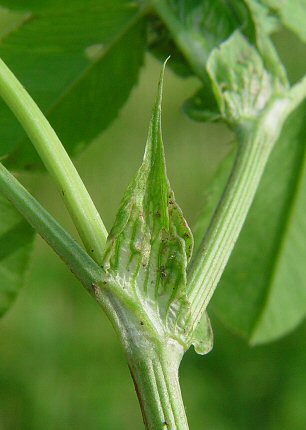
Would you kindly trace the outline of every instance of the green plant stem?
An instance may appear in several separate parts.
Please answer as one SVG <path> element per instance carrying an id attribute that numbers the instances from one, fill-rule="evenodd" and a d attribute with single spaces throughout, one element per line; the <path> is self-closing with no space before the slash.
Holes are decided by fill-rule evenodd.
<path id="1" fill-rule="evenodd" d="M 128 356 L 129 366 L 142 412 L 146 430 L 188 430 L 188 424 L 182 399 L 178 377 L 178 368 L 179 364 L 178 357 L 165 351 L 160 351 L 152 356 L 145 350 L 133 355 Z"/>
<path id="2" fill-rule="evenodd" d="M 77 171 L 56 134 L 51 126 L 36 104 L 13 74 L 0 58 L 0 94 L 16 116 L 28 135 L 46 167 L 55 180 L 60 190 L 66 205 L 82 240 L 87 250 L 96 262 L 101 263 L 107 234 L 105 227 L 82 181 Z"/>
<path id="3" fill-rule="evenodd" d="M 32 226 L 61 258 L 89 292 L 94 294 L 93 284 L 101 280 L 102 276 L 102 272 L 98 265 L 91 258 L 68 233 L 36 200 L 16 179 L 0 162 L 0 192 L 7 198 Z"/>
<path id="4" fill-rule="evenodd" d="M 239 235 L 254 197 L 266 164 L 273 147 L 281 132 L 283 124 L 288 116 L 303 99 L 306 93 L 306 78 L 292 89 L 290 94 L 285 98 L 276 100 L 270 103 L 258 120 L 244 121 L 237 130 L 238 144 L 238 149 L 233 168 L 224 192 L 217 207 L 207 231 L 204 237 L 198 253 L 192 262 L 189 269 L 187 286 L 189 299 L 191 303 L 191 317 L 194 327 L 197 325 L 213 294 L 222 274 Z"/>
<path id="5" fill-rule="evenodd" d="M 183 347 L 175 340 L 164 335 L 162 328 L 158 328 L 150 322 L 145 310 L 132 303 L 128 305 L 104 281 L 96 286 L 96 298 L 105 311 L 119 338 L 126 355 L 141 409 L 146 430 L 188 430 L 188 425 L 181 393 L 178 376 L 179 366 L 184 353 Z"/>

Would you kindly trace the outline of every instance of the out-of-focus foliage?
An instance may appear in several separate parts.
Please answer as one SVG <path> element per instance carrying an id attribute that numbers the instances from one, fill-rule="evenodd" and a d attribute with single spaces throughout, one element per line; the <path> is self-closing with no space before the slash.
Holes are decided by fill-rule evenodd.
<path id="1" fill-rule="evenodd" d="M 262 0 L 262 2 L 270 7 L 275 13 L 286 27 L 294 32 L 306 43 L 306 29 L 305 25 L 306 15 L 306 0 L 280 0 L 282 1 L 274 0 Z"/>
<path id="2" fill-rule="evenodd" d="M 34 232 L 27 222 L 23 218 L 7 200 L 7 199 L 0 194 L 0 317 L 7 310 L 14 300 L 18 291 L 24 283 L 28 262 L 32 249 L 32 244 L 34 236 Z"/>
<path id="3" fill-rule="evenodd" d="M 184 60 L 184 55 L 188 58 L 187 48 L 182 54 L 178 48 L 180 38 L 184 38 L 189 39 L 191 44 L 194 42 L 198 44 L 198 54 L 207 59 L 212 49 L 228 38 L 237 28 L 243 30 L 251 36 L 253 31 L 247 7 L 240 0 L 234 0 L 230 4 L 221 0 L 208 1 L 198 0 L 191 1 L 187 0 L 164 0 L 172 14 L 177 30 L 177 34 L 172 34 L 164 23 L 154 15 L 151 22 L 150 31 L 149 48 L 159 59 L 163 59 L 169 55 L 169 52 L 174 53 L 173 63 L 168 64 L 179 74 L 187 76 L 194 73 Z M 205 73 L 204 68 L 202 73 Z"/>
<path id="4" fill-rule="evenodd" d="M 0 9 L 0 55 L 16 75 L 42 110 L 58 134 L 70 154 L 76 154 L 95 138 L 117 115 L 138 78 L 139 69 L 142 65 L 145 46 L 145 35 L 141 10 L 137 4 L 123 0 L 93 0 L 89 2 L 73 1 L 35 1 L 26 3 L 13 1 L 6 2 L 2 0 L 0 5 L 18 10 Z M 41 165 L 39 159 L 23 131 L 10 111 L 1 100 L 0 105 L 0 156 L 9 156 L 6 164 L 13 168 L 30 169 Z"/>

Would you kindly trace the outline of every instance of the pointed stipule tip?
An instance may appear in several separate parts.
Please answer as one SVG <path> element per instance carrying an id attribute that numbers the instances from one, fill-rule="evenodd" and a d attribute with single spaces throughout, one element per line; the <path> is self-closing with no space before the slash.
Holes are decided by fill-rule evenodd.
<path id="1" fill-rule="evenodd" d="M 164 62 L 164 69 L 165 67 L 171 56 L 172 55 L 169 55 Z"/>
<path id="2" fill-rule="evenodd" d="M 170 56 L 168 56 L 164 62 L 162 68 L 160 75 L 158 86 L 157 103 L 157 104 L 160 109 L 161 105 L 163 88 L 163 84 L 164 74 L 166 66 L 167 63 L 170 58 Z"/>
<path id="3" fill-rule="evenodd" d="M 170 57 L 170 55 L 169 55 L 164 62 L 163 65 L 161 73 L 161 79 L 163 79 L 165 69 L 168 61 L 169 61 Z"/>

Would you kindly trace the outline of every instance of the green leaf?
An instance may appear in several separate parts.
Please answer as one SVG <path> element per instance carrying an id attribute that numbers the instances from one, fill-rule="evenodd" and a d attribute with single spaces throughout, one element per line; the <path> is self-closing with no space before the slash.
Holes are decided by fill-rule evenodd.
<path id="1" fill-rule="evenodd" d="M 236 29 L 243 33 L 249 42 L 255 46 L 259 53 L 265 69 L 273 76 L 273 83 L 274 87 L 280 90 L 284 88 L 288 88 L 288 82 L 285 69 L 280 60 L 270 37 L 271 34 L 278 29 L 278 19 L 273 15 L 271 15 L 267 7 L 255 0 L 244 0 L 247 9 L 241 17 L 241 25 L 236 25 Z M 204 86 L 191 98 L 185 103 L 184 108 L 185 112 L 193 119 L 200 121 L 215 121 L 220 119 L 220 114 L 217 106 L 214 100 L 208 97 L 207 89 Z M 233 25 L 232 33 L 236 30 Z M 219 45 L 223 41 L 220 37 Z M 242 21 L 243 16 L 245 21 Z"/>
<path id="2" fill-rule="evenodd" d="M 306 164 L 305 105 L 291 115 L 286 122 L 280 138 L 273 151 L 247 220 L 212 301 L 212 308 L 227 325 L 254 344 L 268 342 L 285 334 L 296 327 L 306 315 L 306 274 L 304 268 L 306 257 L 306 247 L 305 243 L 306 231 L 305 213 L 306 205 Z M 207 206 L 196 231 L 196 237 L 201 236 L 207 226 L 215 204 L 224 186 L 231 162 L 232 155 L 226 162 L 214 179 Z"/>
<path id="3" fill-rule="evenodd" d="M 265 68 L 261 57 L 258 53 L 255 48 L 251 46 L 241 33 L 237 31 L 225 42 L 218 48 L 213 51 L 209 58 L 207 68 L 212 81 L 213 87 L 220 110 L 224 118 L 231 124 L 235 124 L 244 119 L 255 119 L 270 99 L 273 93 L 273 78 Z"/>
<path id="4" fill-rule="evenodd" d="M 211 97 L 210 93 L 206 90 L 205 86 L 199 89 L 193 96 L 185 101 L 183 107 L 184 112 L 191 118 L 196 121 L 203 122 L 214 122 L 219 121 L 222 117 L 219 111 L 218 106 L 215 99 Z"/>
<path id="5" fill-rule="evenodd" d="M 156 9 L 162 21 L 153 18 L 150 48 L 158 58 L 162 59 L 171 54 L 171 65 L 175 71 L 184 76 L 194 74 L 200 78 L 204 84 L 204 88 L 197 92 L 194 99 L 188 100 L 184 107 L 185 112 L 192 118 L 200 121 L 204 120 L 215 121 L 219 116 L 218 108 L 210 87 L 206 68 L 206 64 L 211 51 L 230 36 L 235 30 L 240 29 L 252 40 L 254 40 L 254 30 L 249 11 L 243 2 L 234 0 L 230 4 L 221 0 L 212 1 L 200 0 L 191 1 L 183 0 L 169 0 L 156 2 Z"/>
<path id="6" fill-rule="evenodd" d="M 192 68 L 199 72 L 199 76 L 205 74 L 205 64 L 212 49 L 228 38 L 237 28 L 246 27 L 245 25 L 248 19 L 248 13 L 242 2 L 236 1 L 232 1 L 230 6 L 222 0 L 209 1 L 201 0 L 190 1 L 188 0 L 166 0 L 163 6 L 157 8 L 162 20 L 157 17 L 153 16 L 151 20 L 149 46 L 154 55 L 163 60 L 166 56 L 171 55 L 171 61 L 170 66 L 180 75 L 187 76 L 192 74 Z M 193 66 L 199 61 L 203 70 Z M 197 53 L 201 58 L 195 58 Z"/>
<path id="7" fill-rule="evenodd" d="M 148 40 L 148 46 L 149 52 L 155 56 L 159 61 L 164 62 L 167 57 L 171 54 L 171 60 L 169 63 L 168 67 L 178 75 L 182 77 L 188 77 L 193 75 L 193 72 L 185 57 L 175 42 L 169 30 L 160 19 L 157 15 L 152 14 L 148 16 L 147 24 Z"/>
<path id="8" fill-rule="evenodd" d="M 1 6 L 12 10 L 25 11 L 46 12 L 64 10 L 68 8 L 76 10 L 77 9 L 82 9 L 84 6 L 84 0 L 66 0 L 64 3 L 60 0 L 46 0 L 42 1 L 38 0 L 1 0 L 0 3 Z M 97 5 L 96 0 L 86 0 L 86 7 L 92 7 Z M 107 0 L 103 2 L 107 4 Z M 109 5 L 111 3 L 108 1 Z"/>
<path id="9" fill-rule="evenodd" d="M 198 354 L 203 355 L 208 353 L 212 350 L 213 346 L 213 333 L 210 321 L 207 312 L 205 311 L 200 321 L 193 334 L 194 339 L 193 340 L 194 349 Z"/>
<path id="10" fill-rule="evenodd" d="M 197 0 L 193 1 L 185 0 L 170 0 L 168 2 L 171 6 L 173 12 L 186 32 L 195 40 L 202 45 L 203 51 L 203 55 L 205 55 L 207 60 L 212 49 L 216 47 L 225 40 L 237 29 L 243 28 L 248 31 L 247 25 L 248 21 L 248 13 L 242 2 L 233 0 L 230 5 L 222 0 L 209 1 Z"/>
<path id="11" fill-rule="evenodd" d="M 262 0 L 262 2 L 270 7 L 279 17 L 284 26 L 296 33 L 300 37 L 302 41 L 306 42 L 306 29 L 305 25 L 306 19 L 306 0 Z"/>
<path id="12" fill-rule="evenodd" d="M 145 46 L 144 24 L 142 18 L 143 13 L 137 4 L 123 0 L 112 0 L 104 1 L 92 0 L 88 2 L 74 1 L 61 2 L 63 7 L 58 7 L 58 1 L 41 2 L 27 2 L 27 7 L 34 6 L 31 10 L 16 18 L 16 25 L 11 27 L 11 31 L 6 33 L 0 44 L 0 55 L 27 89 L 49 120 L 70 154 L 75 154 L 91 141 L 110 124 L 127 98 L 131 89 L 137 80 L 139 70 L 142 64 Z M 21 168 L 36 167 L 40 162 L 21 128 L 16 125 L 16 120 L 1 101 L 0 108 L 0 156 L 10 155 L 6 165 Z M 16 8 L 24 2 L 13 3 Z M 7 2 L 6 6 L 11 7 L 11 2 Z"/>
<path id="13" fill-rule="evenodd" d="M 8 201 L 0 194 L 0 317 L 6 312 L 13 303 L 16 296 L 24 282 L 29 259 L 31 253 L 34 236 L 33 230 Z"/>
<path id="14" fill-rule="evenodd" d="M 162 72 L 157 100 L 153 111 L 143 163 L 128 188 L 123 199 L 113 227 L 108 238 L 104 260 L 103 267 L 107 274 L 108 280 L 114 292 L 125 304 L 130 303 L 134 314 L 145 315 L 140 318 L 140 324 L 153 327 L 159 333 L 163 332 L 164 336 L 176 339 L 187 349 L 193 341 L 192 336 L 192 328 L 188 324 L 190 312 L 190 307 L 186 294 L 186 268 L 191 256 L 193 245 L 193 237 L 180 209 L 176 202 L 167 177 L 161 131 L 161 122 Z"/>

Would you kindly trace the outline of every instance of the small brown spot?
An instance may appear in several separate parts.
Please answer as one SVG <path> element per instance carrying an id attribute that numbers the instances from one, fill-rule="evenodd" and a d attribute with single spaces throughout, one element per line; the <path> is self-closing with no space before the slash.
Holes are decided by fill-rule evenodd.
<path id="1" fill-rule="evenodd" d="M 92 282 L 92 287 L 94 295 L 96 298 L 98 297 L 100 290 L 99 286 L 97 284 L 93 283 Z"/>
<path id="2" fill-rule="evenodd" d="M 142 322 L 141 320 L 140 323 L 143 327 L 144 323 L 143 320 Z"/>
<path id="3" fill-rule="evenodd" d="M 34 169 L 35 166 L 32 164 L 26 164 L 25 163 L 24 168 L 26 171 L 30 171 Z"/>
<path id="4" fill-rule="evenodd" d="M 160 270 L 161 277 L 164 279 L 167 277 L 167 273 L 165 269 L 165 266 L 161 266 L 159 270 Z"/>
<path id="5" fill-rule="evenodd" d="M 229 88 L 227 84 L 227 83 L 224 82 L 219 85 L 222 92 L 223 91 L 227 91 Z"/>

